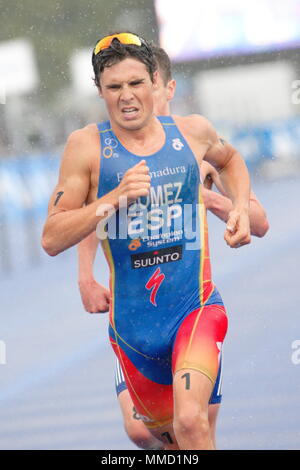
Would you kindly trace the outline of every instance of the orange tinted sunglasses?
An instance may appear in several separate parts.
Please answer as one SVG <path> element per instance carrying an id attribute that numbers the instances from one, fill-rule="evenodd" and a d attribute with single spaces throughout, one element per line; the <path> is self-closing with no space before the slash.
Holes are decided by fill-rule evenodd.
<path id="1" fill-rule="evenodd" d="M 107 36 L 98 41 L 96 45 L 94 50 L 94 54 L 96 55 L 103 50 L 109 47 L 110 47 L 111 43 L 114 38 L 117 38 L 121 44 L 133 45 L 142 46 L 144 43 L 144 41 L 136 35 L 131 33 L 118 33 L 120 34 L 115 34 Z"/>

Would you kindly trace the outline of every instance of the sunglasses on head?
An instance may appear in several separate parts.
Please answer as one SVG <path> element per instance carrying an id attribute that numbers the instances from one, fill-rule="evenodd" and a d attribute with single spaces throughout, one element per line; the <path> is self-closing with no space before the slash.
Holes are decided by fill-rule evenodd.
<path id="1" fill-rule="evenodd" d="M 106 36 L 100 40 L 99 40 L 94 49 L 94 54 L 96 55 L 105 49 L 109 48 L 112 42 L 116 37 L 121 44 L 128 45 L 135 45 L 140 47 L 141 45 L 147 46 L 146 42 L 141 38 L 134 34 L 130 33 L 118 33 L 120 34 L 115 34 L 107 36 Z"/>

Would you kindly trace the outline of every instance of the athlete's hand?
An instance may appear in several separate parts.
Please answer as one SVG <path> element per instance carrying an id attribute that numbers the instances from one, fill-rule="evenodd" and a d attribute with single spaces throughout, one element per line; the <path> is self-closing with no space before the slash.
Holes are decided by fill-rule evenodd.
<path id="1" fill-rule="evenodd" d="M 86 311 L 90 313 L 104 313 L 109 310 L 110 294 L 108 289 L 103 286 L 95 281 L 94 279 L 89 280 L 79 281 L 79 288 L 81 296 L 82 302 Z"/>
<path id="2" fill-rule="evenodd" d="M 226 225 L 226 229 L 224 237 L 225 240 L 228 245 L 233 248 L 238 248 L 251 242 L 250 229 L 249 215 L 247 210 L 241 210 L 233 209 L 229 214 L 228 220 Z"/>
<path id="3" fill-rule="evenodd" d="M 137 164 L 128 170 L 127 170 L 122 179 L 119 185 L 116 189 L 117 195 L 118 198 L 123 197 L 127 197 L 127 204 L 131 204 L 133 202 L 139 197 L 144 197 L 148 195 L 150 187 L 150 177 L 149 170 L 144 159 Z"/>

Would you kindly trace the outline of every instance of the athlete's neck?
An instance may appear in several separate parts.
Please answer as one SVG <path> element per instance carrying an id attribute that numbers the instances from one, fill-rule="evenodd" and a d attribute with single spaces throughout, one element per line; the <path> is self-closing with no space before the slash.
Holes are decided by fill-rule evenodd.
<path id="1" fill-rule="evenodd" d="M 157 118 L 153 115 L 151 119 L 141 128 L 133 129 L 123 128 L 115 123 L 111 122 L 112 129 L 116 136 L 127 150 L 137 155 L 146 156 L 157 152 L 163 147 L 165 140 L 165 133 L 161 124 Z"/>

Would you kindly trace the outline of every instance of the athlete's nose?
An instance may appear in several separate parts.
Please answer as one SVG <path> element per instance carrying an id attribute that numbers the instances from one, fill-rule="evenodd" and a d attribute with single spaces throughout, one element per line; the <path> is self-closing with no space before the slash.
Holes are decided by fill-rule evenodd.
<path id="1" fill-rule="evenodd" d="M 120 96 L 121 101 L 126 102 L 130 102 L 133 98 L 133 94 L 129 87 L 125 87 L 123 88 L 122 88 Z"/>

